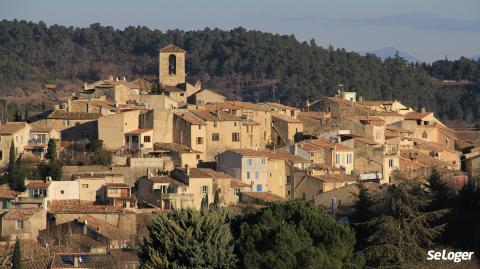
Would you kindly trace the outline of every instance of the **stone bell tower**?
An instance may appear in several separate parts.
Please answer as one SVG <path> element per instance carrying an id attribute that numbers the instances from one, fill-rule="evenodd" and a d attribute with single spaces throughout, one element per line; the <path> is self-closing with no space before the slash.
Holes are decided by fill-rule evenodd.
<path id="1" fill-rule="evenodd" d="M 174 86 L 185 83 L 185 50 L 174 45 L 170 44 L 160 49 L 159 54 L 159 82 L 163 85 Z"/>

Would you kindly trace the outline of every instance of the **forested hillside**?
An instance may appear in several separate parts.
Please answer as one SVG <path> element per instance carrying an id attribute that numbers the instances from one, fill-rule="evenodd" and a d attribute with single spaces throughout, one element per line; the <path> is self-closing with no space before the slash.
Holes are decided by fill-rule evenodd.
<path id="1" fill-rule="evenodd" d="M 273 86 L 261 87 L 257 85 L 258 80 L 278 80 L 275 93 L 278 100 L 291 105 L 303 105 L 307 97 L 311 99 L 337 92 L 337 84 L 342 84 L 348 89 L 357 91 L 366 99 L 398 99 L 413 107 L 425 106 L 446 119 L 476 122 L 480 117 L 480 62 L 463 58 L 457 61 L 441 60 L 430 65 L 420 64 L 409 64 L 398 56 L 383 61 L 374 55 L 361 56 L 356 53 L 330 47 L 324 48 L 314 42 L 298 42 L 294 36 L 277 35 L 238 28 L 228 31 L 213 29 L 205 29 L 201 31 L 187 31 L 175 30 L 164 32 L 143 27 L 130 27 L 120 30 L 95 24 L 87 28 L 66 27 L 55 25 L 48 27 L 43 22 L 0 21 L 0 89 L 3 96 L 18 86 L 27 91 L 36 89 L 42 83 L 65 81 L 91 81 L 105 77 L 110 74 L 120 77 L 125 76 L 130 79 L 141 77 L 155 79 L 158 71 L 157 55 L 159 47 L 173 43 L 187 50 L 187 70 L 189 78 L 201 78 L 208 86 L 218 88 L 230 97 L 237 94 L 248 100 L 271 100 Z M 442 80 L 462 80 L 462 83 L 447 83 Z"/>

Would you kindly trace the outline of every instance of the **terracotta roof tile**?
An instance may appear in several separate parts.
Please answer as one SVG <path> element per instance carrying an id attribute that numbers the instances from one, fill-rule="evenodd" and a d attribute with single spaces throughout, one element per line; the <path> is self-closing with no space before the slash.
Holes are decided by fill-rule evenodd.
<path id="1" fill-rule="evenodd" d="M 40 208 L 13 208 L 8 211 L 2 218 L 2 220 L 27 220 L 31 218 L 33 216 L 39 213 L 44 209 Z"/>
<path id="2" fill-rule="evenodd" d="M 91 202 L 76 200 L 55 200 L 49 202 L 48 211 L 53 214 L 115 214 L 130 213 L 134 213 L 123 208 L 110 205 L 96 205 Z"/>
<path id="3" fill-rule="evenodd" d="M 49 187 L 50 183 L 51 182 L 46 182 L 42 180 L 33 180 L 35 181 L 30 181 L 26 186 L 27 189 L 45 189 Z"/>
<path id="4" fill-rule="evenodd" d="M 3 125 L 0 125 L 0 135 L 10 135 L 15 133 L 26 127 L 28 124 L 25 122 L 8 122 Z"/>
<path id="5" fill-rule="evenodd" d="M 19 193 L 13 190 L 7 189 L 0 189 L 0 199 L 15 199 Z"/>
<path id="6" fill-rule="evenodd" d="M 102 235 L 110 239 L 115 240 L 124 239 L 128 238 L 129 235 L 128 235 L 123 232 L 118 228 L 110 224 L 100 220 L 91 216 L 85 216 L 77 218 L 78 222 L 83 223 L 95 230 Z"/>
<path id="7" fill-rule="evenodd" d="M 56 119 L 77 120 L 81 120 L 98 119 L 101 115 L 100 113 L 96 113 L 78 112 L 70 112 L 65 110 L 57 109 L 58 110 L 54 110 L 46 117 L 49 119 Z"/>
<path id="8" fill-rule="evenodd" d="M 170 184 L 180 186 L 185 186 L 185 184 L 170 177 L 166 176 L 156 176 L 151 178 L 143 177 L 145 178 L 153 183 L 168 184 Z"/>
<path id="9" fill-rule="evenodd" d="M 405 120 L 417 120 L 422 119 L 432 114 L 432 112 L 409 112 L 405 114 Z"/>
<path id="10" fill-rule="evenodd" d="M 283 121 L 290 123 L 304 123 L 301 120 L 290 117 L 277 113 L 272 113 L 272 118 Z"/>
<path id="11" fill-rule="evenodd" d="M 176 112 L 175 115 L 192 124 L 197 125 L 206 125 L 207 123 L 201 118 L 196 115 L 190 111 L 186 111 L 188 112 Z"/>
<path id="12" fill-rule="evenodd" d="M 172 53 L 184 52 L 182 53 L 186 52 L 185 50 L 179 47 L 172 44 L 170 44 L 160 49 L 160 52 L 174 52 Z"/>

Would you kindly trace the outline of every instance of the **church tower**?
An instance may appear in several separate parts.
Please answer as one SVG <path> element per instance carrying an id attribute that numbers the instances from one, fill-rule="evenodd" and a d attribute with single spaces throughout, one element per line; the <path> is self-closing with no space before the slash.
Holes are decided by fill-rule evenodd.
<path id="1" fill-rule="evenodd" d="M 159 82 L 163 85 L 174 86 L 185 83 L 185 50 L 174 45 L 170 44 L 160 49 L 159 54 Z"/>

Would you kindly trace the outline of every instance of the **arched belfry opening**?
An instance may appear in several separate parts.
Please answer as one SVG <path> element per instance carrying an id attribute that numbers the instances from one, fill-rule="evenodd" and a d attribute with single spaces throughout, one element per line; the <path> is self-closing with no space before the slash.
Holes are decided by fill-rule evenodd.
<path id="1" fill-rule="evenodd" d="M 170 54 L 169 57 L 169 75 L 175 75 L 176 73 L 176 56 L 174 54 Z"/>

